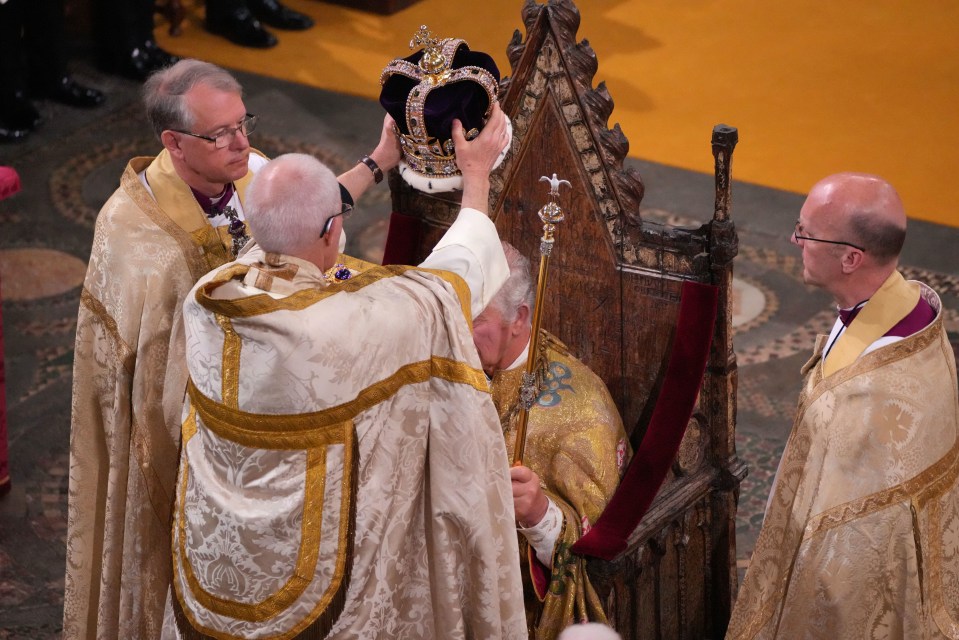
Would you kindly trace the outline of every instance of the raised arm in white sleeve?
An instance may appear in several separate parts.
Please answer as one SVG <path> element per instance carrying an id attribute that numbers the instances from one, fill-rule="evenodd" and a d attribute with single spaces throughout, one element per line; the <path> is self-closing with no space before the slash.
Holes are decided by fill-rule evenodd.
<path id="1" fill-rule="evenodd" d="M 462 208 L 456 220 L 420 267 L 448 270 L 463 277 L 471 291 L 471 316 L 476 319 L 509 276 L 509 268 L 495 226 L 488 216 L 489 174 L 497 158 L 510 142 L 505 117 L 498 104 L 493 104 L 490 118 L 479 135 L 472 141 L 466 141 L 461 123 L 455 119 L 452 132 L 455 148 L 457 165 L 463 176 Z"/>
<path id="2" fill-rule="evenodd" d="M 509 269 L 498 234 L 492 221 L 482 212 L 469 208 L 463 208 L 457 219 L 420 266 L 425 268 L 445 270 L 455 273 L 465 280 L 471 292 L 471 313 L 473 318 L 478 316 L 509 276 Z"/>

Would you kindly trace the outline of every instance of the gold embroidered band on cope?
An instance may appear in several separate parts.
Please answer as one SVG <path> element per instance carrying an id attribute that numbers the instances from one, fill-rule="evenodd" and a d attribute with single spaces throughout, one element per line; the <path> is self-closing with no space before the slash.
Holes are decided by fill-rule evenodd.
<path id="1" fill-rule="evenodd" d="M 332 427 L 352 419 L 360 413 L 386 400 L 406 385 L 424 382 L 433 377 L 464 384 L 488 394 L 488 384 L 484 373 L 464 363 L 440 357 L 433 358 L 405 365 L 388 377 L 360 391 L 353 400 L 321 411 L 302 414 L 252 414 L 228 407 L 205 396 L 195 386 L 191 378 L 188 382 L 188 393 L 205 426 L 220 437 L 250 447 L 264 449 L 302 449 L 340 443 L 342 439 Z"/>
<path id="2" fill-rule="evenodd" d="M 336 286 L 304 289 L 278 300 L 264 293 L 235 300 L 213 298 L 212 294 L 218 287 L 232 279 L 242 279 L 249 271 L 250 265 L 238 264 L 218 272 L 217 276 L 197 289 L 194 299 L 210 312 L 232 318 L 250 317 L 285 310 L 301 310 L 334 294 L 356 292 L 385 278 L 400 276 L 410 271 L 429 273 L 445 281 L 458 297 L 464 315 L 472 331 L 471 294 L 468 286 L 463 278 L 453 272 L 402 265 L 377 266 L 346 280 L 337 282 Z"/>
<path id="3" fill-rule="evenodd" d="M 197 414 L 202 412 L 193 405 L 183 425 L 184 464 L 179 487 L 179 508 L 176 513 L 177 543 L 174 548 L 174 586 L 180 609 L 195 631 L 217 638 L 231 638 L 235 637 L 202 627 L 187 605 L 181 589 L 180 569 L 193 597 L 200 606 L 218 615 L 253 622 L 266 622 L 288 608 L 299 599 L 314 578 L 320 547 L 326 476 L 327 445 L 308 448 L 304 488 L 304 503 L 300 545 L 295 566 L 289 579 L 277 592 L 256 604 L 243 603 L 215 596 L 204 589 L 193 570 L 186 548 L 186 491 L 190 469 L 186 448 L 189 441 L 197 432 Z M 327 630 L 341 611 L 349 581 L 355 523 L 355 497 L 357 482 L 358 456 L 354 424 L 349 420 L 325 428 L 327 444 L 342 444 L 344 456 L 335 569 L 328 586 L 309 614 L 276 638 L 291 638 L 315 624 Z"/>

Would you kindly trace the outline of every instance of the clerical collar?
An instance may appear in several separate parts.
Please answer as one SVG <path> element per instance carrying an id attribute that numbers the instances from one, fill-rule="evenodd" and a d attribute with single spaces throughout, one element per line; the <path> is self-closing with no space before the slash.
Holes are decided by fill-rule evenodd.
<path id="1" fill-rule="evenodd" d="M 229 205 L 236 190 L 232 182 L 227 184 L 221 194 L 213 198 L 208 197 L 191 187 L 192 192 L 205 214 L 211 221 L 219 216 L 225 216 L 228 222 L 228 231 L 232 239 L 232 257 L 236 258 L 250 239 L 246 232 L 246 225 L 240 218 L 236 209 Z"/>
<path id="2" fill-rule="evenodd" d="M 196 190 L 191 187 L 191 190 L 200 206 L 208 217 L 212 218 L 224 213 L 224 210 L 231 200 L 235 190 L 232 182 L 226 185 L 221 195 L 213 197 L 209 197 Z"/>
<path id="3" fill-rule="evenodd" d="M 868 298 L 847 309 L 838 308 L 839 319 L 843 326 L 839 330 L 828 344 L 824 350 L 822 358 L 825 360 L 840 337 L 845 330 L 852 322 L 868 301 Z"/>
<path id="4" fill-rule="evenodd" d="M 839 318 L 844 326 L 848 327 L 868 301 L 868 298 L 847 309 L 838 309 Z"/>

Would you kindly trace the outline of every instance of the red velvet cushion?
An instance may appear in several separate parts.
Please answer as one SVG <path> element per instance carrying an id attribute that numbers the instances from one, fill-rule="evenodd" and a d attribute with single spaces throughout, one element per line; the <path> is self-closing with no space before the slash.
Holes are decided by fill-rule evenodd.
<path id="1" fill-rule="evenodd" d="M 382 265 L 391 265 L 395 264 L 406 265 L 414 264 L 416 247 L 419 243 L 422 225 L 419 218 L 394 211 L 391 215 Z"/>

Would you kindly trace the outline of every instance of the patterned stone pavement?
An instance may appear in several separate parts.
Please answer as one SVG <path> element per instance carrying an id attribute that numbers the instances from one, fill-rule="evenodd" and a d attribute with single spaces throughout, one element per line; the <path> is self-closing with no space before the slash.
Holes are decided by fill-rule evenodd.
<path id="1" fill-rule="evenodd" d="M 809 357 L 816 335 L 829 332 L 836 316 L 828 296 L 802 283 L 802 265 L 798 249 L 787 242 L 791 224 L 784 225 L 785 233 L 776 238 L 756 231 L 750 224 L 739 221 L 740 245 L 734 268 L 734 341 L 739 370 L 738 407 L 736 442 L 738 455 L 749 465 L 749 472 L 742 484 L 737 519 L 737 554 L 741 578 L 747 566 L 761 523 L 772 481 L 796 412 L 796 403 L 801 386 L 799 370 Z M 924 281 L 938 290 L 945 308 L 944 321 L 954 348 L 959 356 L 959 277 L 956 270 L 945 272 L 905 263 L 900 267 L 906 278 Z M 646 217 L 677 226 L 697 226 L 697 220 L 660 208 L 646 210 Z M 911 235 L 906 242 L 915 247 L 925 240 Z M 939 228 L 940 233 L 959 237 L 959 232 Z M 734 217 L 743 215 L 743 211 L 734 211 Z M 920 250 L 911 255 L 923 255 Z"/>
<path id="2" fill-rule="evenodd" d="M 0 502 L 0 638 L 58 638 L 62 602 L 68 461 L 69 403 L 76 310 L 96 212 L 114 187 L 128 157 L 154 152 L 156 146 L 141 123 L 133 84 L 98 76 L 98 83 L 111 94 L 111 102 L 96 117 L 44 104 L 49 129 L 12 154 L 10 148 L 0 148 L 0 163 L 16 165 L 26 186 L 23 193 L 0 204 L 0 269 L 6 349 L 8 422 L 14 491 Z M 800 384 L 798 370 L 808 357 L 815 334 L 829 330 L 833 317 L 827 297 L 802 285 L 799 255 L 786 239 L 801 198 L 793 194 L 775 194 L 747 185 L 736 185 L 733 192 L 744 197 L 732 207 L 740 232 L 740 253 L 735 264 L 735 317 L 737 358 L 740 366 L 737 441 L 739 455 L 750 467 L 741 489 L 737 534 L 740 569 L 745 568 L 758 531 L 770 484 L 792 422 Z M 375 142 L 381 116 L 376 104 L 242 75 L 251 112 L 283 114 L 272 123 L 266 117 L 253 142 L 269 155 L 295 150 L 316 154 L 338 171 L 349 165 Z M 637 162 L 647 186 L 645 217 L 674 225 L 699 226 L 692 209 L 711 212 L 710 178 Z M 934 252 L 925 250 L 925 243 L 959 239 L 959 230 L 919 227 L 905 272 L 938 288 L 947 307 L 946 322 L 955 344 L 959 341 L 959 271 L 919 259 Z M 385 235 L 388 193 L 380 188 L 347 223 L 352 253 L 378 263 Z M 774 210 L 778 223 L 770 225 L 768 209 Z"/>

